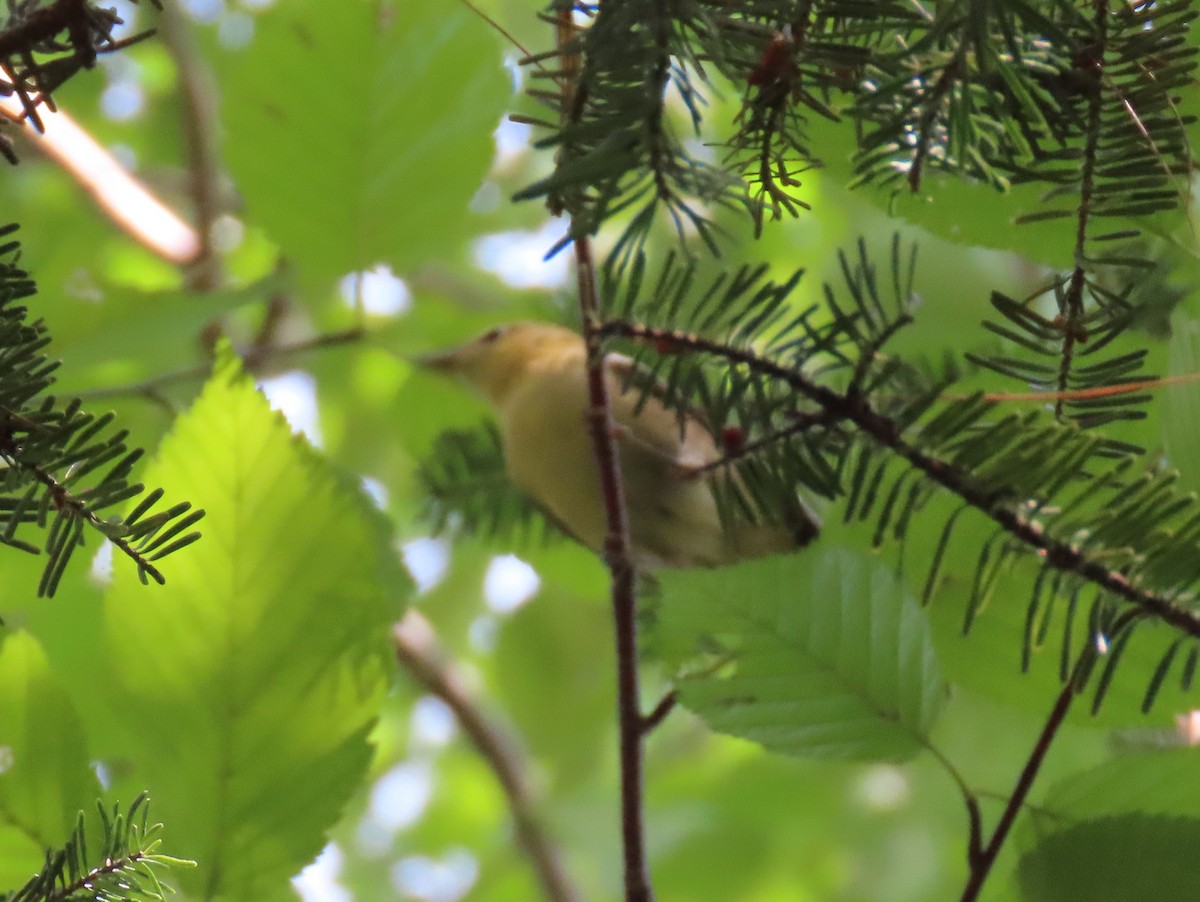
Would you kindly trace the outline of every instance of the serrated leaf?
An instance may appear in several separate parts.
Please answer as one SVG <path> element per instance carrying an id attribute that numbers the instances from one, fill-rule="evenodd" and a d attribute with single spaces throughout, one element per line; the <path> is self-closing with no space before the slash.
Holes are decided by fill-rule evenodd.
<path id="1" fill-rule="evenodd" d="M 716 730 L 749 739 L 774 751 L 808 757 L 865 760 L 909 758 L 920 751 L 941 707 L 945 693 L 924 612 L 888 568 L 872 557 L 836 547 L 818 553 L 770 557 L 712 571 L 677 571 L 661 573 L 663 593 L 657 637 L 664 655 L 675 662 L 692 660 L 679 681 L 681 701 Z"/>
<path id="2" fill-rule="evenodd" d="M 478 188 L 493 153 L 492 135 L 512 89 L 487 24 L 463 6 L 423 0 L 402 3 L 353 0 L 337 4 L 333 15 L 326 0 L 289 0 L 262 15 L 251 47 L 219 64 L 223 118 L 229 137 L 225 153 L 252 220 L 263 225 L 289 258 L 301 262 L 308 277 L 329 280 L 383 261 L 401 269 L 457 246 L 470 199 Z M 307 201 L 298 206 L 298 191 Z"/>
<path id="3" fill-rule="evenodd" d="M 43 866 L 45 851 L 66 841 L 79 810 L 93 802 L 99 787 L 88 761 L 85 733 L 72 704 L 51 670 L 41 646 L 31 634 L 19 631 L 6 637 L 0 650 L 0 821 L 0 888 L 20 885 Z"/>
<path id="4" fill-rule="evenodd" d="M 1079 823 L 1050 835 L 1022 858 L 1018 871 L 1024 899 L 1030 902 L 1077 902 L 1081 900 L 1155 900 L 1184 902 L 1200 898 L 1200 871 L 1195 866 L 1195 850 L 1200 844 L 1200 819 L 1157 815 L 1129 814 Z"/>
<path id="5" fill-rule="evenodd" d="M 1123 755 L 1065 778 L 1051 787 L 1039 808 L 1051 815 L 1047 820 L 1035 815 L 1029 822 L 1034 829 L 1044 832 L 1065 824 L 1104 817 L 1137 813 L 1176 816 L 1187 816 L 1200 811 L 1200 747 L 1179 747 Z"/>
<path id="6" fill-rule="evenodd" d="M 120 718 L 128 734 L 125 748 L 142 782 L 154 796 L 157 816 L 170 826 L 171 848 L 198 861 L 198 871 L 179 876 L 181 884 L 208 897 L 267 898 L 314 856 L 350 794 L 362 778 L 371 752 L 366 738 L 393 670 L 387 629 L 401 611 L 398 594 L 409 586 L 380 515 L 297 437 L 242 374 L 235 357 L 225 349 L 212 378 L 191 410 L 176 422 L 148 476 L 202 501 L 208 513 L 204 540 L 175 555 L 168 585 L 151 594 L 130 574 L 120 572 L 105 601 L 106 652 L 117 686 L 113 717 Z"/>

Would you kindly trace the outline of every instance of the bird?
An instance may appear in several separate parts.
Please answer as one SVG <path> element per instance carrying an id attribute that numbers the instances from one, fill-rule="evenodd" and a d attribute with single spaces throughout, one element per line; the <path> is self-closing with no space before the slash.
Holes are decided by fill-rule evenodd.
<path id="1" fill-rule="evenodd" d="M 592 441 L 585 421 L 589 403 L 586 348 L 582 336 L 566 327 L 540 322 L 519 322 L 494 328 L 467 343 L 420 359 L 425 368 L 453 377 L 482 397 L 497 419 L 508 478 L 563 530 L 596 553 L 602 553 L 608 528 Z M 767 554 L 787 552 L 807 544 L 818 534 L 819 520 L 801 501 L 795 506 L 800 515 L 790 524 L 738 522 L 727 528 L 722 523 L 714 490 L 722 454 L 704 417 L 691 408 L 682 415 L 664 402 L 662 387 L 628 356 L 608 351 L 603 361 L 627 510 L 631 561 L 639 571 L 686 567 L 716 567 Z"/>

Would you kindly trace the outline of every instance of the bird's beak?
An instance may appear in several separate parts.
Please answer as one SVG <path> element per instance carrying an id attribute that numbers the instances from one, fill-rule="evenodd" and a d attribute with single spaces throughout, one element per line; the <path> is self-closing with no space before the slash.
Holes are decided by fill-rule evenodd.
<path id="1" fill-rule="evenodd" d="M 453 350 L 443 352 L 418 356 L 413 361 L 417 366 L 431 371 L 445 373 L 452 373 L 457 369 L 459 361 L 457 352 Z"/>

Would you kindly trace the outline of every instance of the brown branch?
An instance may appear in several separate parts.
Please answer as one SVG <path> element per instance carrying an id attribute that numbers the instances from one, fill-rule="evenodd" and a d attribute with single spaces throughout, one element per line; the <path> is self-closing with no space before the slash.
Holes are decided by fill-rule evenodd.
<path id="1" fill-rule="evenodd" d="M 578 226 L 583 202 L 579 196 L 559 197 L 552 193 L 547 202 L 552 212 L 568 211 L 571 218 L 570 232 L 574 240 L 578 292 L 586 354 L 588 402 L 586 420 L 595 456 L 607 530 L 604 543 L 604 557 L 610 572 L 616 654 L 623 870 L 626 902 L 650 902 L 653 898 L 645 847 L 643 773 L 643 720 L 640 708 L 637 652 L 636 575 L 632 560 L 624 487 L 614 440 L 615 431 L 606 378 L 603 339 L 598 329 L 600 308 L 590 237 Z M 576 35 L 570 4 L 561 4 L 555 13 L 556 41 L 562 75 L 559 85 L 564 122 L 578 121 L 586 101 L 586 91 L 579 86 L 582 69 L 581 55 L 569 49 Z M 569 154 L 570 148 L 563 146 L 559 155 Z"/>
<path id="2" fill-rule="evenodd" d="M 687 474 L 691 477 L 699 476 L 715 470 L 728 467 L 740 460 L 753 455 L 765 448 L 796 435 L 805 433 L 816 427 L 833 425 L 842 418 L 826 410 L 815 413 L 794 413 L 794 421 L 788 425 L 735 448 L 727 448 L 719 458 L 703 465 L 688 470 Z"/>
<path id="3" fill-rule="evenodd" d="M 970 852 L 970 875 L 959 902 L 975 902 L 1015 821 L 1025 802 L 1053 741 L 1064 722 L 1075 697 L 1081 692 L 1097 656 L 1096 637 L 1089 635 L 1071 673 L 1062 688 L 1023 767 L 1013 791 L 987 844 L 980 849 L 974 836 Z M 1111 630 L 1113 636 L 1134 625 L 1141 612 L 1131 611 L 1118 618 Z"/>
<path id="4" fill-rule="evenodd" d="M 202 291 L 214 290 L 221 282 L 221 259 L 214 246 L 214 225 L 221 213 L 219 156 L 217 149 L 218 121 L 216 92 L 212 77 L 197 48 L 194 33 L 175 3 L 165 8 L 159 33 L 163 43 L 173 57 L 180 80 L 181 126 L 188 157 L 189 187 L 194 209 L 198 250 L 190 265 L 189 281 L 192 288 Z"/>
<path id="5" fill-rule="evenodd" d="M 679 691 L 673 689 L 663 696 L 651 712 L 643 717 L 641 721 L 641 731 L 643 735 L 647 735 L 659 726 L 674 709 L 678 705 Z"/>
<path id="6" fill-rule="evenodd" d="M 978 484 L 970 473 L 923 451 L 904 440 L 895 421 L 873 409 L 865 398 L 848 396 L 813 382 L 802 373 L 747 351 L 695 335 L 617 320 L 606 322 L 596 330 L 602 335 L 619 335 L 659 346 L 666 344 L 674 348 L 711 354 L 781 381 L 837 417 L 851 423 L 880 445 L 888 448 L 936 484 L 963 499 L 965 503 L 983 513 L 1022 543 L 1039 551 L 1047 566 L 1070 572 L 1137 606 L 1140 610 L 1193 637 L 1200 638 L 1200 616 L 1150 590 L 1135 585 L 1127 576 L 1108 567 L 1067 543 L 1048 536 L 1039 524 L 1014 510 L 997 504 L 993 493 Z"/>
<path id="7" fill-rule="evenodd" d="M 337 332 L 323 334 L 285 345 L 263 346 L 253 346 L 238 352 L 246 368 L 250 373 L 258 373 L 272 364 L 288 358 L 314 351 L 359 342 L 367 337 L 367 331 L 359 326 Z M 213 366 L 209 360 L 201 363 L 162 374 L 138 382 L 89 390 L 77 393 L 81 400 L 111 397 L 143 397 L 160 405 L 163 401 L 162 390 L 173 385 L 205 379 L 211 372 Z"/>
<path id="8" fill-rule="evenodd" d="M 1108 0 L 1095 0 L 1094 18 L 1097 36 L 1096 45 L 1080 50 L 1078 66 L 1091 69 L 1083 73 L 1089 84 L 1088 108 L 1085 146 L 1082 153 L 1074 251 L 1074 266 L 1065 296 L 1063 340 L 1061 345 L 1057 388 L 1060 393 L 1068 390 L 1076 343 L 1085 335 L 1084 320 L 1085 255 L 1088 229 L 1092 208 L 1101 133 L 1103 52 L 1107 39 Z M 1055 401 L 1055 417 L 1062 418 L 1065 406 L 1064 398 Z"/>
<path id="9" fill-rule="evenodd" d="M 621 812 L 626 902 L 649 902 L 653 897 L 645 852 L 643 798 L 643 721 L 640 709 L 637 652 L 636 589 L 635 570 L 631 560 L 626 500 L 613 437 L 615 431 L 604 368 L 603 343 L 598 327 L 597 287 L 589 237 L 585 235 L 575 237 L 576 268 L 587 356 L 589 405 L 587 420 L 596 459 L 607 525 L 603 552 L 611 575 L 611 597 L 615 629 L 621 778 Z"/>
<path id="10" fill-rule="evenodd" d="M 445 703 L 454 714 L 463 731 L 495 775 L 507 798 L 519 843 L 528 857 L 547 900 L 551 902 L 576 902 L 580 896 L 565 872 L 559 851 L 536 817 L 533 795 L 530 789 L 524 761 L 505 732 L 484 713 L 463 684 L 461 678 L 439 647 L 431 626 L 420 614 L 410 610 L 392 630 L 393 643 L 399 662 L 422 687 Z"/>

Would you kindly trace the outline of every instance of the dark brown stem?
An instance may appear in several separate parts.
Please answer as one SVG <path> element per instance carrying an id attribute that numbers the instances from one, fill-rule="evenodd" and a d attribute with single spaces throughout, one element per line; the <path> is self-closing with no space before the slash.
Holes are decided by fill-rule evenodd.
<path id="1" fill-rule="evenodd" d="M 180 80 L 181 126 L 188 156 L 189 188 L 193 204 L 199 248 L 189 268 L 189 281 L 192 288 L 201 291 L 213 291 L 221 282 L 221 261 L 213 243 L 214 225 L 220 214 L 220 171 L 217 147 L 218 121 L 216 94 L 211 76 L 196 46 L 196 41 L 182 12 L 173 3 L 165 6 L 159 34 L 174 59 Z"/>
<path id="2" fill-rule="evenodd" d="M 393 628 L 393 643 L 399 662 L 420 685 L 450 708 L 467 737 L 494 773 L 506 796 L 514 823 L 518 841 L 528 857 L 548 902 L 575 902 L 581 897 L 564 870 L 560 852 L 536 817 L 533 796 L 528 783 L 524 761 L 505 732 L 484 713 L 465 687 L 457 671 L 444 655 L 428 622 L 414 611 L 409 611 L 401 622 Z"/>
<path id="3" fill-rule="evenodd" d="M 1019 776 L 1015 787 L 987 844 L 978 849 L 978 834 L 973 834 L 969 858 L 971 866 L 968 881 L 959 902 L 975 902 L 987 877 L 1030 790 L 1053 741 L 1064 721 L 1072 703 L 1081 688 L 1077 683 L 1084 659 L 1093 652 L 1085 651 L 1071 676 L 1065 683 Z"/>
<path id="4" fill-rule="evenodd" d="M 4 456 L 6 463 L 11 467 L 23 467 L 41 484 L 49 490 L 55 506 L 61 510 L 65 509 L 70 511 L 70 515 L 85 521 L 100 533 L 109 542 L 138 565 L 140 570 L 160 585 L 165 584 L 165 579 L 161 572 L 140 552 L 126 539 L 112 533 L 107 524 L 50 473 L 39 467 L 22 465 Z"/>
<path id="5" fill-rule="evenodd" d="M 796 413 L 792 423 L 750 442 L 735 450 L 728 450 L 718 459 L 688 471 L 690 476 L 698 476 L 719 469 L 724 468 L 794 435 L 802 434 L 816 427 L 833 425 L 841 418 L 823 410 L 816 413 Z"/>
<path id="6" fill-rule="evenodd" d="M 610 572 L 616 655 L 622 841 L 625 902 L 651 902 L 653 897 L 645 849 L 643 797 L 643 721 L 640 709 L 637 654 L 636 575 L 632 561 L 625 495 L 614 439 L 614 424 L 605 369 L 603 337 L 598 330 L 600 309 L 590 237 L 579 227 L 581 200 L 577 197 L 560 197 L 552 192 L 547 203 L 553 213 L 570 212 L 575 255 L 578 292 L 586 354 L 588 405 L 586 419 L 594 454 L 607 527 L 603 554 Z M 581 85 L 582 55 L 569 49 L 576 33 L 570 3 L 556 3 L 555 20 L 561 75 L 559 85 L 564 121 L 578 121 L 587 99 L 586 85 Z M 570 147 L 562 147 L 559 154 L 569 154 Z"/>
<path id="7" fill-rule="evenodd" d="M 670 690 L 658 703 L 651 712 L 642 718 L 641 731 L 643 735 L 647 735 L 659 726 L 674 709 L 678 703 L 678 690 Z"/>
<path id="8" fill-rule="evenodd" d="M 611 576 L 611 597 L 615 629 L 621 778 L 621 814 L 626 902 L 649 902 L 653 897 L 646 858 L 644 842 L 642 716 L 640 711 L 637 657 L 636 590 L 635 570 L 631 560 L 627 512 L 619 463 L 613 438 L 615 432 L 605 374 L 602 337 L 598 330 L 598 297 L 589 237 L 579 235 L 574 242 L 578 285 L 587 354 L 588 411 L 587 422 L 596 459 L 607 525 L 604 554 Z"/>

